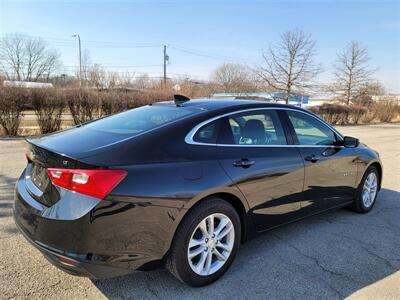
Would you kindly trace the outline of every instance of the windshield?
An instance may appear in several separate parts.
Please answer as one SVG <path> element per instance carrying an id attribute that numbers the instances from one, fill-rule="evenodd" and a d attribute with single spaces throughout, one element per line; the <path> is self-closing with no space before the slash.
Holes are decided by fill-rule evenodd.
<path id="1" fill-rule="evenodd" d="M 134 136 L 146 131 L 150 130 L 194 114 L 199 111 L 198 109 L 169 106 L 160 106 L 155 105 L 151 106 L 145 106 L 137 108 L 92 122 L 84 126 L 86 128 L 108 133 L 119 134 Z"/>

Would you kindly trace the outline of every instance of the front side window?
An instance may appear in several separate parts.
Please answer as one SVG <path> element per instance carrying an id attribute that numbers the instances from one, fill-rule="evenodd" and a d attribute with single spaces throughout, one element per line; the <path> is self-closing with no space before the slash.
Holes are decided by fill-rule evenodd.
<path id="1" fill-rule="evenodd" d="M 292 111 L 287 111 L 287 114 L 293 127 L 300 145 L 334 145 L 336 142 L 336 137 L 334 133 L 331 129 L 321 122 L 315 118 L 304 113 Z"/>
<path id="2" fill-rule="evenodd" d="M 247 145 L 287 145 L 284 132 L 278 116 L 277 112 L 272 110 L 265 110 L 263 111 L 255 111 L 242 113 L 229 116 L 224 121 L 225 126 L 221 124 L 221 132 L 223 132 L 219 143 L 222 144 L 233 144 L 246 146 Z"/>

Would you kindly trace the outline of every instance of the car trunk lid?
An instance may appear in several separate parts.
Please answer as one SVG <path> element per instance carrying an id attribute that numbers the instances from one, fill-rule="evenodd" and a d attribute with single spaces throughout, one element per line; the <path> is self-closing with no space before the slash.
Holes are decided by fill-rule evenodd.
<path id="1" fill-rule="evenodd" d="M 35 200 L 46 206 L 50 207 L 59 201 L 62 193 L 62 189 L 52 183 L 48 175 L 47 170 L 49 168 L 64 168 L 73 169 L 78 168 L 83 169 L 92 168 L 93 166 L 88 165 L 70 157 L 46 149 L 35 143 L 35 140 L 28 140 L 29 145 L 26 157 L 27 155 L 28 164 L 25 173 L 25 182 L 27 190 Z"/>

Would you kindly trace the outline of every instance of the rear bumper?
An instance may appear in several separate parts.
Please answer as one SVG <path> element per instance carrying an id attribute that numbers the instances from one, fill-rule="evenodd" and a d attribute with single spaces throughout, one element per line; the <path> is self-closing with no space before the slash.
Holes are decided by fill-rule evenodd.
<path id="1" fill-rule="evenodd" d="M 44 206 L 35 200 L 30 194 L 25 184 L 25 176 L 23 172 L 17 183 L 15 191 L 14 214 L 15 223 L 28 241 L 33 245 L 54 265 L 66 272 L 75 275 L 86 276 L 94 278 L 108 278 L 127 274 L 137 269 L 151 269 L 160 267 L 169 247 L 170 242 L 168 238 L 176 226 L 171 226 L 172 219 L 168 213 L 174 214 L 173 209 L 157 205 L 153 205 L 149 202 L 145 205 L 139 205 L 134 203 L 103 200 L 96 202 L 86 202 L 77 195 L 66 195 L 60 200 L 60 204 L 49 207 Z M 83 203 L 81 208 L 76 203 Z M 69 212 L 65 219 L 65 211 Z"/>
<path id="2" fill-rule="evenodd" d="M 37 241 L 32 240 L 22 228 L 16 223 L 19 230 L 30 243 L 41 252 L 44 257 L 52 264 L 58 268 L 71 275 L 82 276 L 99 279 L 126 275 L 133 272 L 133 270 L 121 268 L 117 268 L 107 265 L 97 263 L 92 261 L 93 256 L 74 253 L 70 253 L 57 249 L 48 247 L 48 246 Z"/>

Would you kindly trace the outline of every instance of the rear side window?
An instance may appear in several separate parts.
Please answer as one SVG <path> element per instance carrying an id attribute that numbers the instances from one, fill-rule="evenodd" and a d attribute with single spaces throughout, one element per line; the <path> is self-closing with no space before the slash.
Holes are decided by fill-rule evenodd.
<path id="1" fill-rule="evenodd" d="M 333 131 L 320 121 L 315 118 L 304 113 L 297 112 L 291 111 L 287 111 L 288 116 L 292 124 L 298 140 L 300 145 L 334 145 L 336 142 L 336 137 Z"/>
<path id="2" fill-rule="evenodd" d="M 195 142 L 211 144 L 216 144 L 217 138 L 217 130 L 218 120 L 213 122 L 205 125 L 198 130 L 193 138 Z"/>
<path id="3" fill-rule="evenodd" d="M 144 106 L 111 116 L 85 125 L 85 128 L 108 133 L 118 134 L 130 136 L 134 136 L 146 131 L 159 127 L 183 118 L 195 113 L 200 110 L 193 108 L 189 108 L 169 106 L 160 106 L 155 105 L 151 106 Z"/>
<path id="4" fill-rule="evenodd" d="M 220 126 L 223 128 L 221 136 L 220 144 L 233 144 L 246 146 L 247 145 L 285 145 L 287 144 L 284 132 L 278 116 L 277 112 L 273 110 L 266 110 L 262 111 L 254 111 L 231 115 L 225 119 L 225 124 Z"/>

